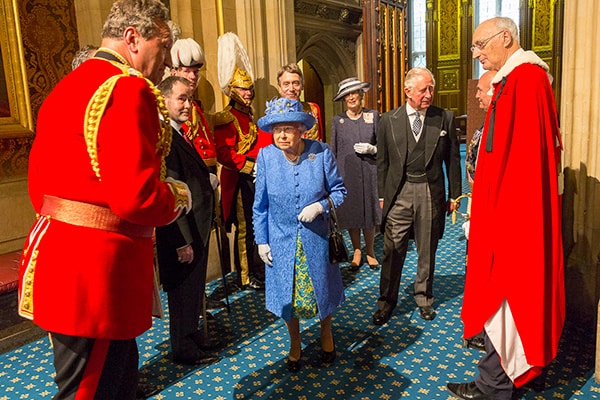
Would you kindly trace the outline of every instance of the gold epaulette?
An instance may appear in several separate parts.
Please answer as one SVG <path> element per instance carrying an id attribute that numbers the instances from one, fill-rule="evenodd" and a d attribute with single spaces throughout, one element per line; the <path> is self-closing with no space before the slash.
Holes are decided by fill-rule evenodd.
<path id="1" fill-rule="evenodd" d="M 214 125 L 215 127 L 223 125 L 225 125 L 234 121 L 235 120 L 235 116 L 230 112 L 231 108 L 232 107 L 228 105 L 225 109 L 215 114 L 214 115 Z"/>
<path id="2" fill-rule="evenodd" d="M 145 80 L 151 90 L 156 98 L 158 112 L 162 115 L 163 119 L 160 125 L 160 129 L 157 133 L 158 138 L 156 152 L 161 152 L 162 159 L 160 175 L 161 180 L 164 180 L 166 176 L 166 168 L 165 159 L 170 150 L 172 138 L 172 129 L 170 128 L 169 115 L 164 99 L 161 93 L 151 81 L 146 78 L 138 71 L 126 65 L 110 61 L 115 66 L 121 69 L 122 74 L 112 76 L 105 81 L 96 91 L 90 100 L 87 106 L 84 118 L 84 136 L 93 171 L 100 181 L 101 180 L 100 169 L 97 150 L 97 139 L 99 126 L 115 86 L 118 80 L 123 77 L 138 77 Z"/>

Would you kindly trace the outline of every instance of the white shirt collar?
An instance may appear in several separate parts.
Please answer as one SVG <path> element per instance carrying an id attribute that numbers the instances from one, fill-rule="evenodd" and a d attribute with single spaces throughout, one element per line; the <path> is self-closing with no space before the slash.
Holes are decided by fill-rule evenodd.
<path id="1" fill-rule="evenodd" d="M 183 125 L 178 123 L 172 119 L 170 121 L 171 126 L 178 132 L 180 132 Z"/>
<path id="2" fill-rule="evenodd" d="M 409 105 L 411 104 L 406 103 L 406 105 L 407 115 L 412 116 L 414 116 L 414 113 L 417 112 L 418 112 L 421 117 L 422 115 L 423 117 L 424 113 L 423 111 L 418 111 L 414 109 L 414 108 Z"/>

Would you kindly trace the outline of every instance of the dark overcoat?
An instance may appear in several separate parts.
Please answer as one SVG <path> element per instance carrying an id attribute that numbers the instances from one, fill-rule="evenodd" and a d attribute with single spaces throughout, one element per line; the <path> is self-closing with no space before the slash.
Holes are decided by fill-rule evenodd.
<path id="1" fill-rule="evenodd" d="M 191 272 L 195 268 L 201 268 L 200 261 L 206 251 L 212 225 L 214 209 L 214 196 L 210 180 L 209 170 L 195 149 L 177 132 L 173 130 L 173 137 L 171 150 L 166 160 L 167 176 L 187 183 L 192 197 L 192 208 L 189 213 L 182 215 L 172 223 L 156 229 L 157 249 L 160 277 L 164 290 L 169 290 L 183 281 Z M 194 253 L 194 259 L 192 263 L 182 263 L 178 261 L 177 249 L 185 246 L 191 243 Z"/>

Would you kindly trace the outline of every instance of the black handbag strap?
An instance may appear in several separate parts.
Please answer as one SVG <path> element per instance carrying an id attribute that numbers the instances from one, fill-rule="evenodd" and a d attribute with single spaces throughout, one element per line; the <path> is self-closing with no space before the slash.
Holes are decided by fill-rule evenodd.
<path id="1" fill-rule="evenodd" d="M 335 206 L 331 198 L 328 195 L 327 199 L 329 204 L 329 219 L 331 231 L 339 231 L 338 225 L 337 222 L 337 215 L 335 210 Z"/>

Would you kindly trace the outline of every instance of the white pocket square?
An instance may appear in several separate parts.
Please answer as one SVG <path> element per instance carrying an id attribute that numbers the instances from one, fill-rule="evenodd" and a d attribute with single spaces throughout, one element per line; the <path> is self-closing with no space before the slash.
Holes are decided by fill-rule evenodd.
<path id="1" fill-rule="evenodd" d="M 442 130 L 440 133 L 440 137 L 441 135 L 442 137 L 447 135 L 447 131 L 446 130 Z"/>

